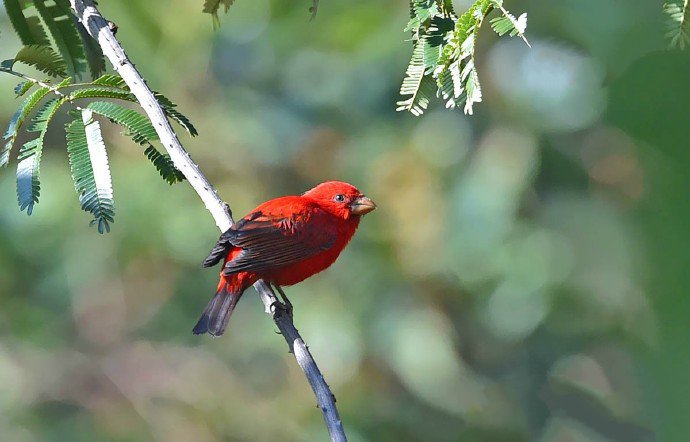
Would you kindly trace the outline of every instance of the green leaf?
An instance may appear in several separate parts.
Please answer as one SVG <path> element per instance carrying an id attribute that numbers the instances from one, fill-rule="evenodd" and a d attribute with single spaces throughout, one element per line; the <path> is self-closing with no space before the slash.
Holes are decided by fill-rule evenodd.
<path id="1" fill-rule="evenodd" d="M 18 159 L 19 161 L 17 168 L 17 193 L 19 206 L 22 211 L 26 209 L 28 215 L 31 215 L 35 204 L 38 202 L 40 194 L 40 182 L 39 178 L 40 164 L 44 141 L 48 126 L 54 116 L 59 108 L 66 100 L 62 98 L 60 99 L 53 99 L 46 102 L 33 119 L 33 123 L 29 129 L 29 132 L 38 132 L 40 136 L 25 143 L 20 150 Z"/>
<path id="2" fill-rule="evenodd" d="M 150 140 L 157 140 L 158 136 L 154 128 L 146 117 L 136 111 L 124 107 L 115 103 L 99 101 L 90 103 L 87 108 L 98 114 L 103 116 L 119 124 L 127 129 L 127 134 L 132 137 L 135 142 L 139 144 L 150 144 Z"/>
<path id="3" fill-rule="evenodd" d="M 145 156 L 149 159 L 159 172 L 162 178 L 171 185 L 177 182 L 182 182 L 185 178 L 181 171 L 180 171 L 175 167 L 173 162 L 170 158 L 169 155 L 161 153 L 150 144 L 144 151 Z"/>
<path id="4" fill-rule="evenodd" d="M 198 131 L 187 117 L 181 113 L 176 109 L 177 105 L 161 93 L 153 91 L 154 95 L 168 117 L 172 119 L 179 124 L 193 136 L 198 135 Z M 129 92 L 129 88 L 124 81 L 119 75 L 111 74 L 106 74 L 92 82 L 92 85 L 101 85 L 120 89 Z M 124 98 L 117 96 L 107 97 L 109 96 L 104 96 L 104 98 L 118 98 L 125 99 L 129 101 L 137 101 L 135 97 L 132 94 L 132 98 Z"/>
<path id="5" fill-rule="evenodd" d="M 96 79 L 104 73 L 106 69 L 105 58 L 100 46 L 96 40 L 90 36 L 81 23 L 72 14 L 71 16 L 73 23 L 77 30 L 83 45 L 86 57 L 86 60 L 92 79 Z"/>
<path id="6" fill-rule="evenodd" d="M 118 75 L 114 74 L 106 74 L 92 81 L 92 85 L 99 85 L 112 87 L 119 88 L 125 90 L 130 90 L 126 85 L 125 81 Z"/>
<path id="7" fill-rule="evenodd" d="M 422 114 L 428 106 L 430 99 L 434 92 L 434 86 L 435 82 L 431 76 L 425 74 L 425 64 L 424 59 L 426 40 L 422 39 L 415 45 L 411 59 L 406 72 L 406 76 L 402 83 L 400 90 L 400 95 L 409 97 L 408 99 L 397 102 L 397 111 L 407 110 L 417 116 Z"/>
<path id="8" fill-rule="evenodd" d="M 181 113 L 175 109 L 177 105 L 167 98 L 158 92 L 154 92 L 154 95 L 168 117 L 169 117 L 175 121 L 188 131 L 191 136 L 197 136 L 198 132 L 189 119 Z"/>
<path id="9" fill-rule="evenodd" d="M 12 147 L 22 125 L 25 120 L 39 102 L 49 93 L 50 89 L 46 87 L 42 87 L 37 89 L 24 100 L 10 122 L 9 126 L 3 137 L 6 142 L 2 149 L 0 152 L 0 166 L 5 166 L 8 164 Z"/>
<path id="10" fill-rule="evenodd" d="M 51 5 L 47 5 L 45 0 L 33 0 L 34 5 L 40 16 L 66 65 L 66 70 L 68 75 L 74 78 L 80 78 L 86 69 L 86 57 L 84 47 L 77 30 L 71 18 L 69 9 L 61 2 Z"/>
<path id="11" fill-rule="evenodd" d="M 15 87 L 14 91 L 16 95 L 16 97 L 20 97 L 22 96 L 36 84 L 33 80 L 29 80 L 21 82 Z"/>
<path id="12" fill-rule="evenodd" d="M 70 100 L 73 100 L 83 98 L 105 98 L 125 100 L 127 101 L 136 102 L 136 97 L 129 92 L 111 88 L 96 86 L 88 86 L 75 90 L 69 94 Z"/>
<path id="13" fill-rule="evenodd" d="M 220 21 L 218 11 L 221 5 L 223 5 L 226 13 L 235 0 L 205 0 L 203 7 L 203 12 L 208 13 L 212 15 L 213 24 L 213 28 L 216 29 L 220 27 Z"/>
<path id="14" fill-rule="evenodd" d="M 38 17 L 25 17 L 22 4 L 27 4 L 28 2 L 17 0 L 3 0 L 8 17 L 23 45 L 48 45 L 50 44 L 45 32 L 39 21 Z"/>
<path id="15" fill-rule="evenodd" d="M 126 134 L 132 138 L 138 144 L 147 146 L 144 152 L 147 157 L 154 165 L 165 180 L 170 184 L 181 181 L 185 178 L 174 166 L 168 155 L 161 154 L 151 145 L 151 141 L 158 139 L 157 133 L 147 117 L 135 111 L 111 102 L 92 102 L 86 107 L 95 113 L 101 115 L 122 126 L 126 129 Z"/>
<path id="16" fill-rule="evenodd" d="M 80 113 L 76 113 L 76 118 L 66 126 L 67 151 L 74 184 L 82 209 L 95 216 L 90 225 L 97 225 L 99 233 L 110 232 L 110 225 L 114 220 L 114 207 L 112 183 L 107 154 L 101 132 L 99 123 L 92 118 L 92 111 L 84 110 Z"/>
<path id="17" fill-rule="evenodd" d="M 54 77 L 61 77 L 65 76 L 67 66 L 58 54 L 56 54 L 50 46 L 40 45 L 25 46 L 15 55 L 15 62 L 21 62 L 33 66 L 37 69 Z"/>
<path id="18" fill-rule="evenodd" d="M 690 44 L 690 37 L 688 33 L 688 25 L 687 20 L 688 4 L 688 0 L 674 0 L 666 2 L 663 6 L 663 10 L 667 17 L 666 27 L 667 27 L 666 37 L 670 39 L 670 47 L 677 47 L 683 50 L 686 44 Z"/>
<path id="19" fill-rule="evenodd" d="M 530 47 L 531 47 L 524 34 L 527 26 L 527 14 L 523 13 L 517 18 L 504 8 L 499 0 L 493 0 L 495 7 L 500 9 L 503 15 L 493 19 L 490 21 L 493 30 L 500 36 L 504 36 L 507 32 L 511 37 L 518 36 Z"/>

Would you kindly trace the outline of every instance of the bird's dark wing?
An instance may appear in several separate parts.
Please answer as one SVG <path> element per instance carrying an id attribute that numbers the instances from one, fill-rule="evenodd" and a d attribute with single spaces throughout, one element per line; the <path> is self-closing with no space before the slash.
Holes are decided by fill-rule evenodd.
<path id="1" fill-rule="evenodd" d="M 329 215 L 321 210 L 315 209 L 306 214 L 289 217 L 273 217 L 256 212 L 244 218 L 223 234 L 209 256 L 203 264 L 207 266 L 214 265 L 229 252 L 232 247 L 239 247 L 243 249 L 241 253 L 226 263 L 223 271 L 226 275 L 242 271 L 263 271 L 300 261 L 332 247 L 337 239 L 337 230 Z"/>
<path id="2" fill-rule="evenodd" d="M 246 223 L 262 216 L 261 211 L 255 211 L 244 218 L 224 232 L 220 237 L 215 245 L 212 249 L 207 257 L 202 264 L 203 267 L 210 267 L 214 266 L 227 256 L 228 253 L 233 246 L 231 240 L 236 234 L 236 230 Z"/>

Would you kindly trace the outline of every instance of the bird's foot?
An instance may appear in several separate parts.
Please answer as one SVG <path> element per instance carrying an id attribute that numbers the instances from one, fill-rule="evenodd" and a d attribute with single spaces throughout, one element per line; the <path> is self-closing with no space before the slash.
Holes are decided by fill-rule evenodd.
<path id="1" fill-rule="evenodd" d="M 287 315 L 292 319 L 293 317 L 293 311 L 292 304 L 285 304 L 276 299 L 270 306 L 271 313 L 274 315 L 278 314 L 278 311 L 280 311 Z"/>
<path id="2" fill-rule="evenodd" d="M 277 285 L 275 286 L 281 297 L 283 301 L 283 303 L 282 304 L 286 312 L 291 319 L 293 319 L 293 306 L 292 304 L 280 286 Z"/>

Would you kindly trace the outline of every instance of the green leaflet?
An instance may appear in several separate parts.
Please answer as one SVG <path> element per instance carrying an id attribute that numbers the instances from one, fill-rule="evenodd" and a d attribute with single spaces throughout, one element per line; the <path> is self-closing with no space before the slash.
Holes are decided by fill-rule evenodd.
<path id="1" fill-rule="evenodd" d="M 36 84 L 35 82 L 31 80 L 27 80 L 20 83 L 15 87 L 14 91 L 17 98 L 22 96 Z"/>
<path id="2" fill-rule="evenodd" d="M 414 115 L 420 115 L 426 110 L 431 96 L 434 92 L 433 86 L 434 82 L 432 78 L 425 74 L 425 66 L 424 59 L 426 39 L 421 39 L 414 47 L 411 61 L 408 67 L 405 78 L 401 86 L 400 93 L 403 96 L 409 96 L 408 99 L 397 102 L 397 111 L 408 110 Z"/>
<path id="3" fill-rule="evenodd" d="M 66 125 L 67 152 L 73 181 L 80 205 L 83 210 L 92 214 L 94 218 L 90 225 L 96 225 L 99 233 L 110 232 L 110 227 L 109 223 L 114 222 L 114 205 L 112 183 L 106 150 L 102 137 L 99 123 L 93 119 L 90 110 L 85 110 L 81 112 L 74 112 L 75 119 Z"/>
<path id="4" fill-rule="evenodd" d="M 124 100 L 133 102 L 137 102 L 133 94 L 125 91 L 105 87 L 95 86 L 88 86 L 76 90 L 70 93 L 69 96 L 70 100 L 85 98 L 107 98 Z"/>
<path id="5" fill-rule="evenodd" d="M 187 117 L 181 113 L 176 109 L 177 105 L 161 93 L 154 91 L 154 96 L 162 107 L 167 116 L 183 127 L 192 136 L 198 135 L 198 131 Z M 129 92 L 129 88 L 120 76 L 113 74 L 106 74 L 97 79 L 92 82 L 92 85 L 101 85 L 120 89 Z M 136 101 L 136 99 L 122 98 L 131 101 Z M 119 97 L 103 97 L 106 98 L 121 98 Z"/>
<path id="6" fill-rule="evenodd" d="M 106 74 L 92 81 L 92 85 L 97 85 L 108 86 L 118 88 L 125 90 L 129 90 L 124 81 L 119 75 L 113 74 Z"/>
<path id="7" fill-rule="evenodd" d="M 40 136 L 27 142 L 21 147 L 18 158 L 19 162 L 17 168 L 17 193 L 19 206 L 22 211 L 26 209 L 28 215 L 32 214 L 34 204 L 38 202 L 40 194 L 40 182 L 39 178 L 40 164 L 45 135 L 50 122 L 61 105 L 64 103 L 65 99 L 53 99 L 46 102 L 33 119 L 33 123 L 29 129 L 29 132 L 38 132 Z"/>
<path id="8" fill-rule="evenodd" d="M 98 114 L 108 118 L 122 126 L 126 129 L 126 133 L 137 143 L 143 145 L 147 145 L 145 152 L 146 157 L 152 162 L 166 182 L 171 183 L 182 181 L 183 175 L 174 166 L 172 162 L 167 155 L 163 155 L 151 146 L 151 141 L 159 139 L 154 128 L 146 117 L 135 111 L 111 102 L 92 102 L 86 107 Z"/>
<path id="9" fill-rule="evenodd" d="M 50 43 L 40 22 L 37 17 L 26 17 L 23 11 L 22 2 L 19 0 L 3 0 L 7 14 L 13 27 L 24 45 L 49 45 Z"/>
<path id="10" fill-rule="evenodd" d="M 67 66 L 58 54 L 54 52 L 50 46 L 42 45 L 29 45 L 21 48 L 14 58 L 15 62 L 21 62 L 33 66 L 37 69 L 54 77 L 65 77 Z"/>
<path id="11" fill-rule="evenodd" d="M 85 28 L 81 24 L 71 13 L 70 15 L 73 25 L 77 30 L 83 45 L 87 64 L 93 81 L 105 72 L 106 68 L 104 55 L 97 41 L 89 35 Z"/>
<path id="12" fill-rule="evenodd" d="M 64 5 L 59 4 L 47 5 L 45 0 L 34 0 L 33 3 L 48 31 L 67 67 L 66 71 L 68 75 L 74 78 L 80 78 L 86 69 L 86 57 L 84 47 L 76 28 L 71 20 L 69 10 L 65 10 Z"/>
<path id="13" fill-rule="evenodd" d="M 132 137 L 135 142 L 142 145 L 158 139 L 157 133 L 154 128 L 146 117 L 136 111 L 129 109 L 117 104 L 109 102 L 98 101 L 90 103 L 87 108 L 98 114 L 108 118 L 119 124 L 127 129 L 127 134 Z"/>
<path id="14" fill-rule="evenodd" d="M 0 166 L 5 166 L 9 161 L 10 153 L 19 130 L 28 115 L 32 112 L 34 108 L 46 95 L 50 90 L 46 87 L 41 87 L 35 91 L 24 100 L 10 122 L 9 126 L 4 135 L 5 144 L 0 152 Z"/>
<path id="15" fill-rule="evenodd" d="M 145 155 L 157 169 L 161 176 L 167 183 L 171 185 L 175 183 L 184 181 L 185 177 L 174 165 L 168 154 L 161 153 L 150 144 L 144 151 Z"/>
<path id="16" fill-rule="evenodd" d="M 175 121 L 188 131 L 191 136 L 197 136 L 198 132 L 189 119 L 184 115 L 175 109 L 177 105 L 160 93 L 154 92 L 155 97 L 163 109 L 167 116 Z"/>

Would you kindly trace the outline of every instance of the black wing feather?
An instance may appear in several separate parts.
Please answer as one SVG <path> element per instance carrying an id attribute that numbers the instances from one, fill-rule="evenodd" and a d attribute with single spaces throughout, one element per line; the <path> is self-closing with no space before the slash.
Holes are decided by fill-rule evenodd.
<path id="1" fill-rule="evenodd" d="M 323 227 L 315 231 L 305 228 L 308 221 L 302 218 L 298 220 L 286 217 L 277 219 L 264 216 L 261 212 L 256 212 L 240 221 L 223 234 L 204 262 L 205 268 L 214 265 L 224 258 L 233 247 L 239 247 L 244 250 L 231 261 L 227 262 L 223 270 L 223 274 L 227 275 L 243 271 L 262 271 L 277 267 L 284 266 L 305 259 L 330 248 L 334 245 L 337 237 L 337 229 L 333 228 Z M 319 210 L 311 213 L 309 219 L 332 216 Z M 318 223 L 322 226 L 334 226 L 333 222 Z"/>
<path id="2" fill-rule="evenodd" d="M 219 263 L 227 254 L 234 245 L 233 239 L 236 238 L 239 231 L 246 223 L 254 220 L 262 215 L 261 211 L 256 211 L 244 218 L 223 233 L 202 264 L 203 267 L 212 267 Z"/>

